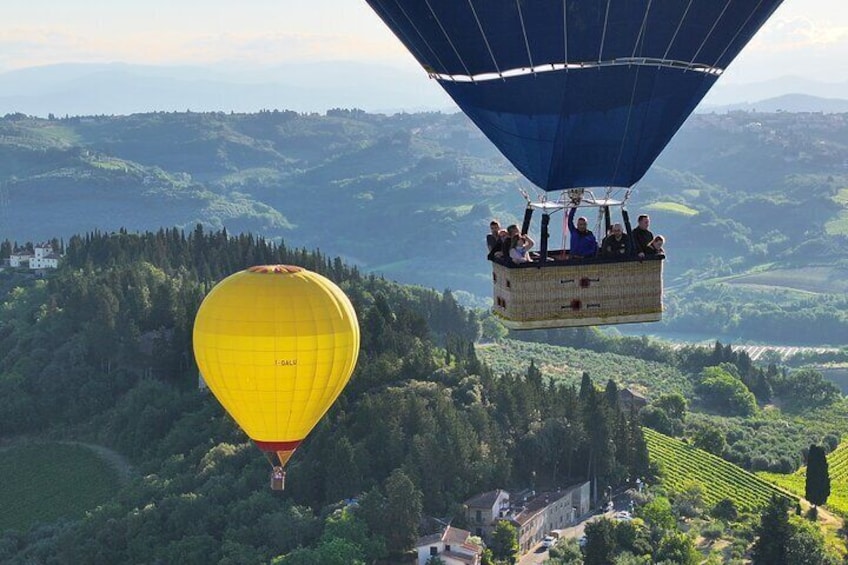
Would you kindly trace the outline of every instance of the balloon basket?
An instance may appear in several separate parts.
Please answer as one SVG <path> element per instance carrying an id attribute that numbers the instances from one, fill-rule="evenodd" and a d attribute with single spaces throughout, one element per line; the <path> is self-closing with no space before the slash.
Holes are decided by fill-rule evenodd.
<path id="1" fill-rule="evenodd" d="M 285 489 L 285 472 L 280 467 L 275 467 L 271 473 L 270 482 L 270 486 L 272 490 L 277 491 L 281 491 Z"/>
<path id="2" fill-rule="evenodd" d="M 557 259 L 539 263 L 509 264 L 493 261 L 494 315 L 508 328 L 521 330 L 661 321 L 662 315 L 663 271 L 663 255 L 640 260 L 635 258 L 626 260 L 606 261 L 599 259 Z M 559 257 L 561 252 L 552 250 L 548 257 Z"/>

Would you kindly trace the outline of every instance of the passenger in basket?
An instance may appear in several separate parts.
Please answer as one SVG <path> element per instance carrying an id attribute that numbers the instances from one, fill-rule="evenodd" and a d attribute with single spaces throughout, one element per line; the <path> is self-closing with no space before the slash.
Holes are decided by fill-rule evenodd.
<path id="1" fill-rule="evenodd" d="M 633 229 L 632 233 L 634 250 L 639 258 L 643 258 L 647 255 L 656 254 L 648 250 L 654 238 L 652 232 L 648 229 L 650 225 L 650 219 L 648 215 L 643 214 L 638 216 L 637 227 Z"/>
<path id="2" fill-rule="evenodd" d="M 648 255 L 665 255 L 664 247 L 665 239 L 663 235 L 658 235 L 653 238 L 648 247 Z"/>
<path id="3" fill-rule="evenodd" d="M 516 234 L 516 235 L 512 237 L 509 253 L 510 259 L 515 263 L 525 263 L 533 261 L 528 251 L 536 244 L 528 235 Z"/>
<path id="4" fill-rule="evenodd" d="M 572 207 L 568 215 L 568 224 L 570 235 L 570 256 L 574 258 L 589 257 L 594 257 L 597 252 L 597 241 L 592 231 L 588 230 L 588 223 L 586 218 L 582 216 L 578 218 L 576 228 L 574 224 L 574 216 L 576 212 L 576 207 Z"/>
<path id="5" fill-rule="evenodd" d="M 491 256 L 495 250 L 495 246 L 499 245 L 500 241 L 498 235 L 501 229 L 500 225 L 498 221 L 493 219 L 490 223 L 490 233 L 486 235 L 486 240 L 488 251 L 489 256 Z"/>
<path id="6" fill-rule="evenodd" d="M 624 258 L 631 255 L 631 245 L 630 238 L 624 233 L 620 223 L 614 223 L 611 228 L 611 233 L 603 240 L 600 252 L 600 256 L 606 258 Z"/>

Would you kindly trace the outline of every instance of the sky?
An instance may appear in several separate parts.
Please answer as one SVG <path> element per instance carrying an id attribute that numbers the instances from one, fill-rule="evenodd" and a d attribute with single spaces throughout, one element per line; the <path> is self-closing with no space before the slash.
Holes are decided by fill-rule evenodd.
<path id="1" fill-rule="evenodd" d="M 160 65 L 191 65 L 268 66 L 286 62 L 362 60 L 416 70 L 420 68 L 363 0 L 144 0 L 22 0 L 4 6 L 0 29 L 0 71 L 67 62 L 119 62 Z M 757 82 L 785 76 L 796 76 L 826 82 L 845 81 L 848 76 L 848 0 L 787 0 L 730 68 L 721 81 L 739 83 Z"/>

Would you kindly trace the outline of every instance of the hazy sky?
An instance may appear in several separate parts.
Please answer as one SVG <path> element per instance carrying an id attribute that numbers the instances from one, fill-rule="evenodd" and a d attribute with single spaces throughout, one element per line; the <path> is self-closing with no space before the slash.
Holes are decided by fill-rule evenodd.
<path id="1" fill-rule="evenodd" d="M 237 65 L 272 65 L 279 62 L 351 59 L 368 60 L 418 68 L 414 62 L 363 0 L 144 0 L 19 0 L 4 6 L 0 34 L 0 71 L 61 62 L 119 62 L 175 65 L 190 64 L 227 63 Z M 845 81 L 848 76 L 848 0 L 785 0 L 771 20 L 731 67 L 722 82 L 752 82 L 794 74 L 824 81 Z"/>

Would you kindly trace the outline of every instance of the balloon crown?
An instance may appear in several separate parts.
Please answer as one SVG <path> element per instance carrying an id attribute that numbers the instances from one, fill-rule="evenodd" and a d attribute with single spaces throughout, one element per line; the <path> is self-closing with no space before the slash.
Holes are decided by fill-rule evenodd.
<path id="1" fill-rule="evenodd" d="M 298 266 L 288 265 L 262 265 L 260 266 L 254 266 L 247 269 L 247 271 L 254 273 L 267 274 L 291 274 L 303 271 L 304 269 Z"/>

